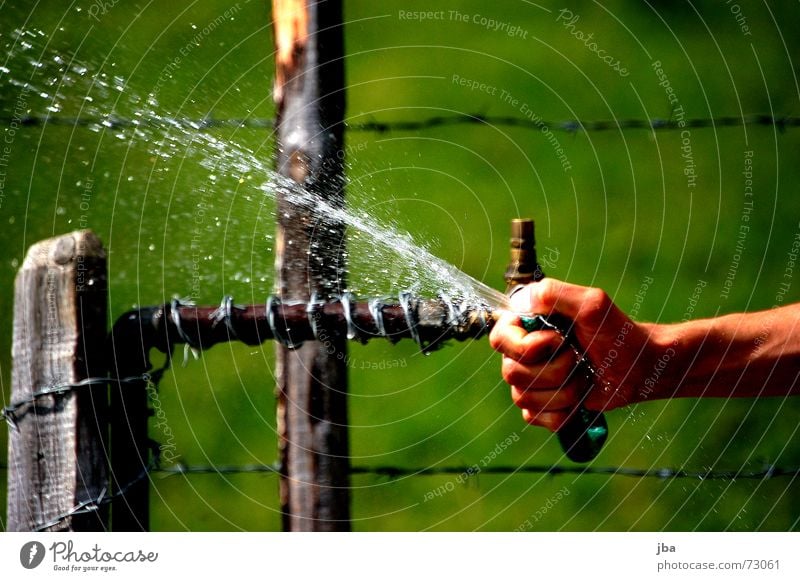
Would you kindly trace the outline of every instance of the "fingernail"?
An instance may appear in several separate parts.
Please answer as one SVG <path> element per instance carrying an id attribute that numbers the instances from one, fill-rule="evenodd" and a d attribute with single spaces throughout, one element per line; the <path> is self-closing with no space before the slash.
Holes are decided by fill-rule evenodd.
<path id="1" fill-rule="evenodd" d="M 530 285 L 522 288 L 513 294 L 510 301 L 514 311 L 518 313 L 530 313 L 531 308 Z"/>

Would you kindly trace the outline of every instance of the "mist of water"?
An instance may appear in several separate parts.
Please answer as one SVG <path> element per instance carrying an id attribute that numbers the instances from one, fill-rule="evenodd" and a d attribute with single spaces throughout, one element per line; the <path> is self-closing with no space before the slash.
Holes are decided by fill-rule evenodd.
<path id="1" fill-rule="evenodd" d="M 236 236 L 254 238 L 229 251 L 242 253 L 250 246 L 259 276 L 243 277 L 266 294 L 271 286 L 273 234 L 262 227 L 247 232 L 239 229 L 236 213 L 257 213 L 264 222 L 274 214 L 277 193 L 312 217 L 316 232 L 346 224 L 348 254 L 331 258 L 357 261 L 361 277 L 348 277 L 348 287 L 342 289 L 363 298 L 379 294 L 385 296 L 408 291 L 419 297 L 433 297 L 443 294 L 469 307 L 509 308 L 507 297 L 435 255 L 423 241 L 417 240 L 389 216 L 378 216 L 361 210 L 336 207 L 271 170 L 272 156 L 266 147 L 253 148 L 222 132 L 208 132 L 160 106 L 157 95 L 138 92 L 121 76 L 98 71 L 72 57 L 40 48 L 42 33 L 17 30 L 13 46 L 0 69 L 0 87 L 5 95 L 25 94 L 25 115 L 71 116 L 84 122 L 74 129 L 99 135 L 95 158 L 105 155 L 121 157 L 129 167 L 137 156 L 148 160 L 149 168 L 125 167 L 127 186 L 120 175 L 112 206 L 116 216 L 126 219 L 138 211 L 144 224 L 145 203 L 138 196 L 120 195 L 122 186 L 132 189 L 142 182 L 148 203 L 161 203 L 173 221 L 164 223 L 163 242 L 162 261 L 175 263 L 162 269 L 190 269 L 188 239 L 192 239 L 191 246 L 209 244 L 202 251 L 202 259 L 211 264 L 219 251 L 211 235 L 194 241 L 191 223 L 196 222 L 202 205 L 214 206 L 214 215 L 204 222 L 204 233 L 225 226 L 225 240 Z M 208 287 L 224 277 L 206 270 L 202 274 Z M 17 115 L 13 99 L 2 104 L 4 115 Z M 114 120 L 124 115 L 133 123 L 119 127 Z M 309 252 L 338 252 L 319 248 L 308 248 Z M 146 246 L 152 252 L 158 245 L 152 241 Z M 356 206 L 368 207 L 362 198 Z M 74 164 L 69 158 L 63 167 Z"/>

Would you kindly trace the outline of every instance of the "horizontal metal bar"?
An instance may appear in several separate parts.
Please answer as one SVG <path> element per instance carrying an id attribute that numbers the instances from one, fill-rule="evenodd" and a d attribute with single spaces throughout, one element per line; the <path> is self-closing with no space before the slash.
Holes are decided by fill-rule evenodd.
<path id="1" fill-rule="evenodd" d="M 403 339 L 413 339 L 425 353 L 434 350 L 446 341 L 476 339 L 489 333 L 495 322 L 496 313 L 489 308 L 467 308 L 456 302 L 444 299 L 422 300 L 403 293 L 397 303 L 377 299 L 356 302 L 347 293 L 336 301 L 282 302 L 275 297 L 268 298 L 264 304 L 236 306 L 231 297 L 225 297 L 219 307 L 192 305 L 175 300 L 166 305 L 136 309 L 126 313 L 115 322 L 112 333 L 117 343 L 141 346 L 145 351 L 152 347 L 168 354 L 176 344 L 184 344 L 201 351 L 221 342 L 240 341 L 248 345 L 258 345 L 268 340 L 277 340 L 290 347 L 297 347 L 306 341 L 315 340 L 325 342 L 341 336 L 363 342 L 379 337 L 394 342 Z"/>

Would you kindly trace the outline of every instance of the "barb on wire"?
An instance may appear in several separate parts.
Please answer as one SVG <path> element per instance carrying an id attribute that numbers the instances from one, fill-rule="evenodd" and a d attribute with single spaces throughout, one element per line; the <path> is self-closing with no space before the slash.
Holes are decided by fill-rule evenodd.
<path id="1" fill-rule="evenodd" d="M 494 126 L 515 127 L 536 130 L 544 128 L 567 133 L 641 129 L 646 130 L 664 130 L 735 127 L 746 126 L 770 126 L 782 131 L 800 126 L 800 117 L 759 114 L 698 118 L 678 120 L 670 118 L 596 120 L 573 120 L 551 121 L 510 116 L 459 113 L 458 114 L 435 116 L 417 120 L 373 121 L 355 122 L 347 125 L 348 131 L 384 133 L 396 131 L 419 131 L 438 127 L 471 124 Z M 75 127 L 92 127 L 112 129 L 121 129 L 139 127 L 174 127 L 203 131 L 219 128 L 259 129 L 271 129 L 275 127 L 275 118 L 234 118 L 226 119 L 214 118 L 190 119 L 159 117 L 131 119 L 111 115 L 102 117 L 78 117 L 43 115 L 29 115 L 18 119 L 0 115 L 0 123 L 5 124 L 15 121 L 24 127 L 48 125 Z"/>
<path id="2" fill-rule="evenodd" d="M 42 398 L 46 396 L 64 396 L 76 390 L 88 387 L 113 383 L 123 384 L 128 383 L 158 381 L 157 372 L 122 378 L 104 377 L 91 377 L 75 382 L 69 382 L 43 387 L 33 392 L 26 398 L 4 407 L 0 413 L 0 418 L 7 421 L 13 427 L 18 427 L 18 422 L 27 412 L 20 414 L 19 409 L 34 405 Z"/>
<path id="3" fill-rule="evenodd" d="M 71 509 L 57 516 L 46 522 L 37 524 L 33 529 L 39 533 L 58 525 L 67 519 L 78 515 L 91 513 L 97 511 L 102 507 L 110 503 L 116 499 L 126 494 L 128 490 L 146 478 L 154 471 L 156 465 L 152 464 L 147 467 L 135 478 L 111 494 L 107 494 L 107 488 L 102 489 L 98 497 L 86 500 L 78 504 Z"/>
<path id="4" fill-rule="evenodd" d="M 181 475 L 202 474 L 232 474 L 261 473 L 280 474 L 280 467 L 277 463 L 273 464 L 264 464 L 230 465 L 185 465 L 180 463 L 172 466 L 159 468 L 153 471 L 165 475 L 165 477 Z"/>

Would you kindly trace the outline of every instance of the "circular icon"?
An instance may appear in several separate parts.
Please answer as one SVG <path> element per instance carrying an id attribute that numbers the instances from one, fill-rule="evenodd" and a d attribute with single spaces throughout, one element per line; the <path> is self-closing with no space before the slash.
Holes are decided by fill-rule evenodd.
<path id="1" fill-rule="evenodd" d="M 20 551 L 20 561 L 23 567 L 27 569 L 33 569 L 40 565 L 45 556 L 45 548 L 43 544 L 37 541 L 30 541 L 23 545 Z"/>

